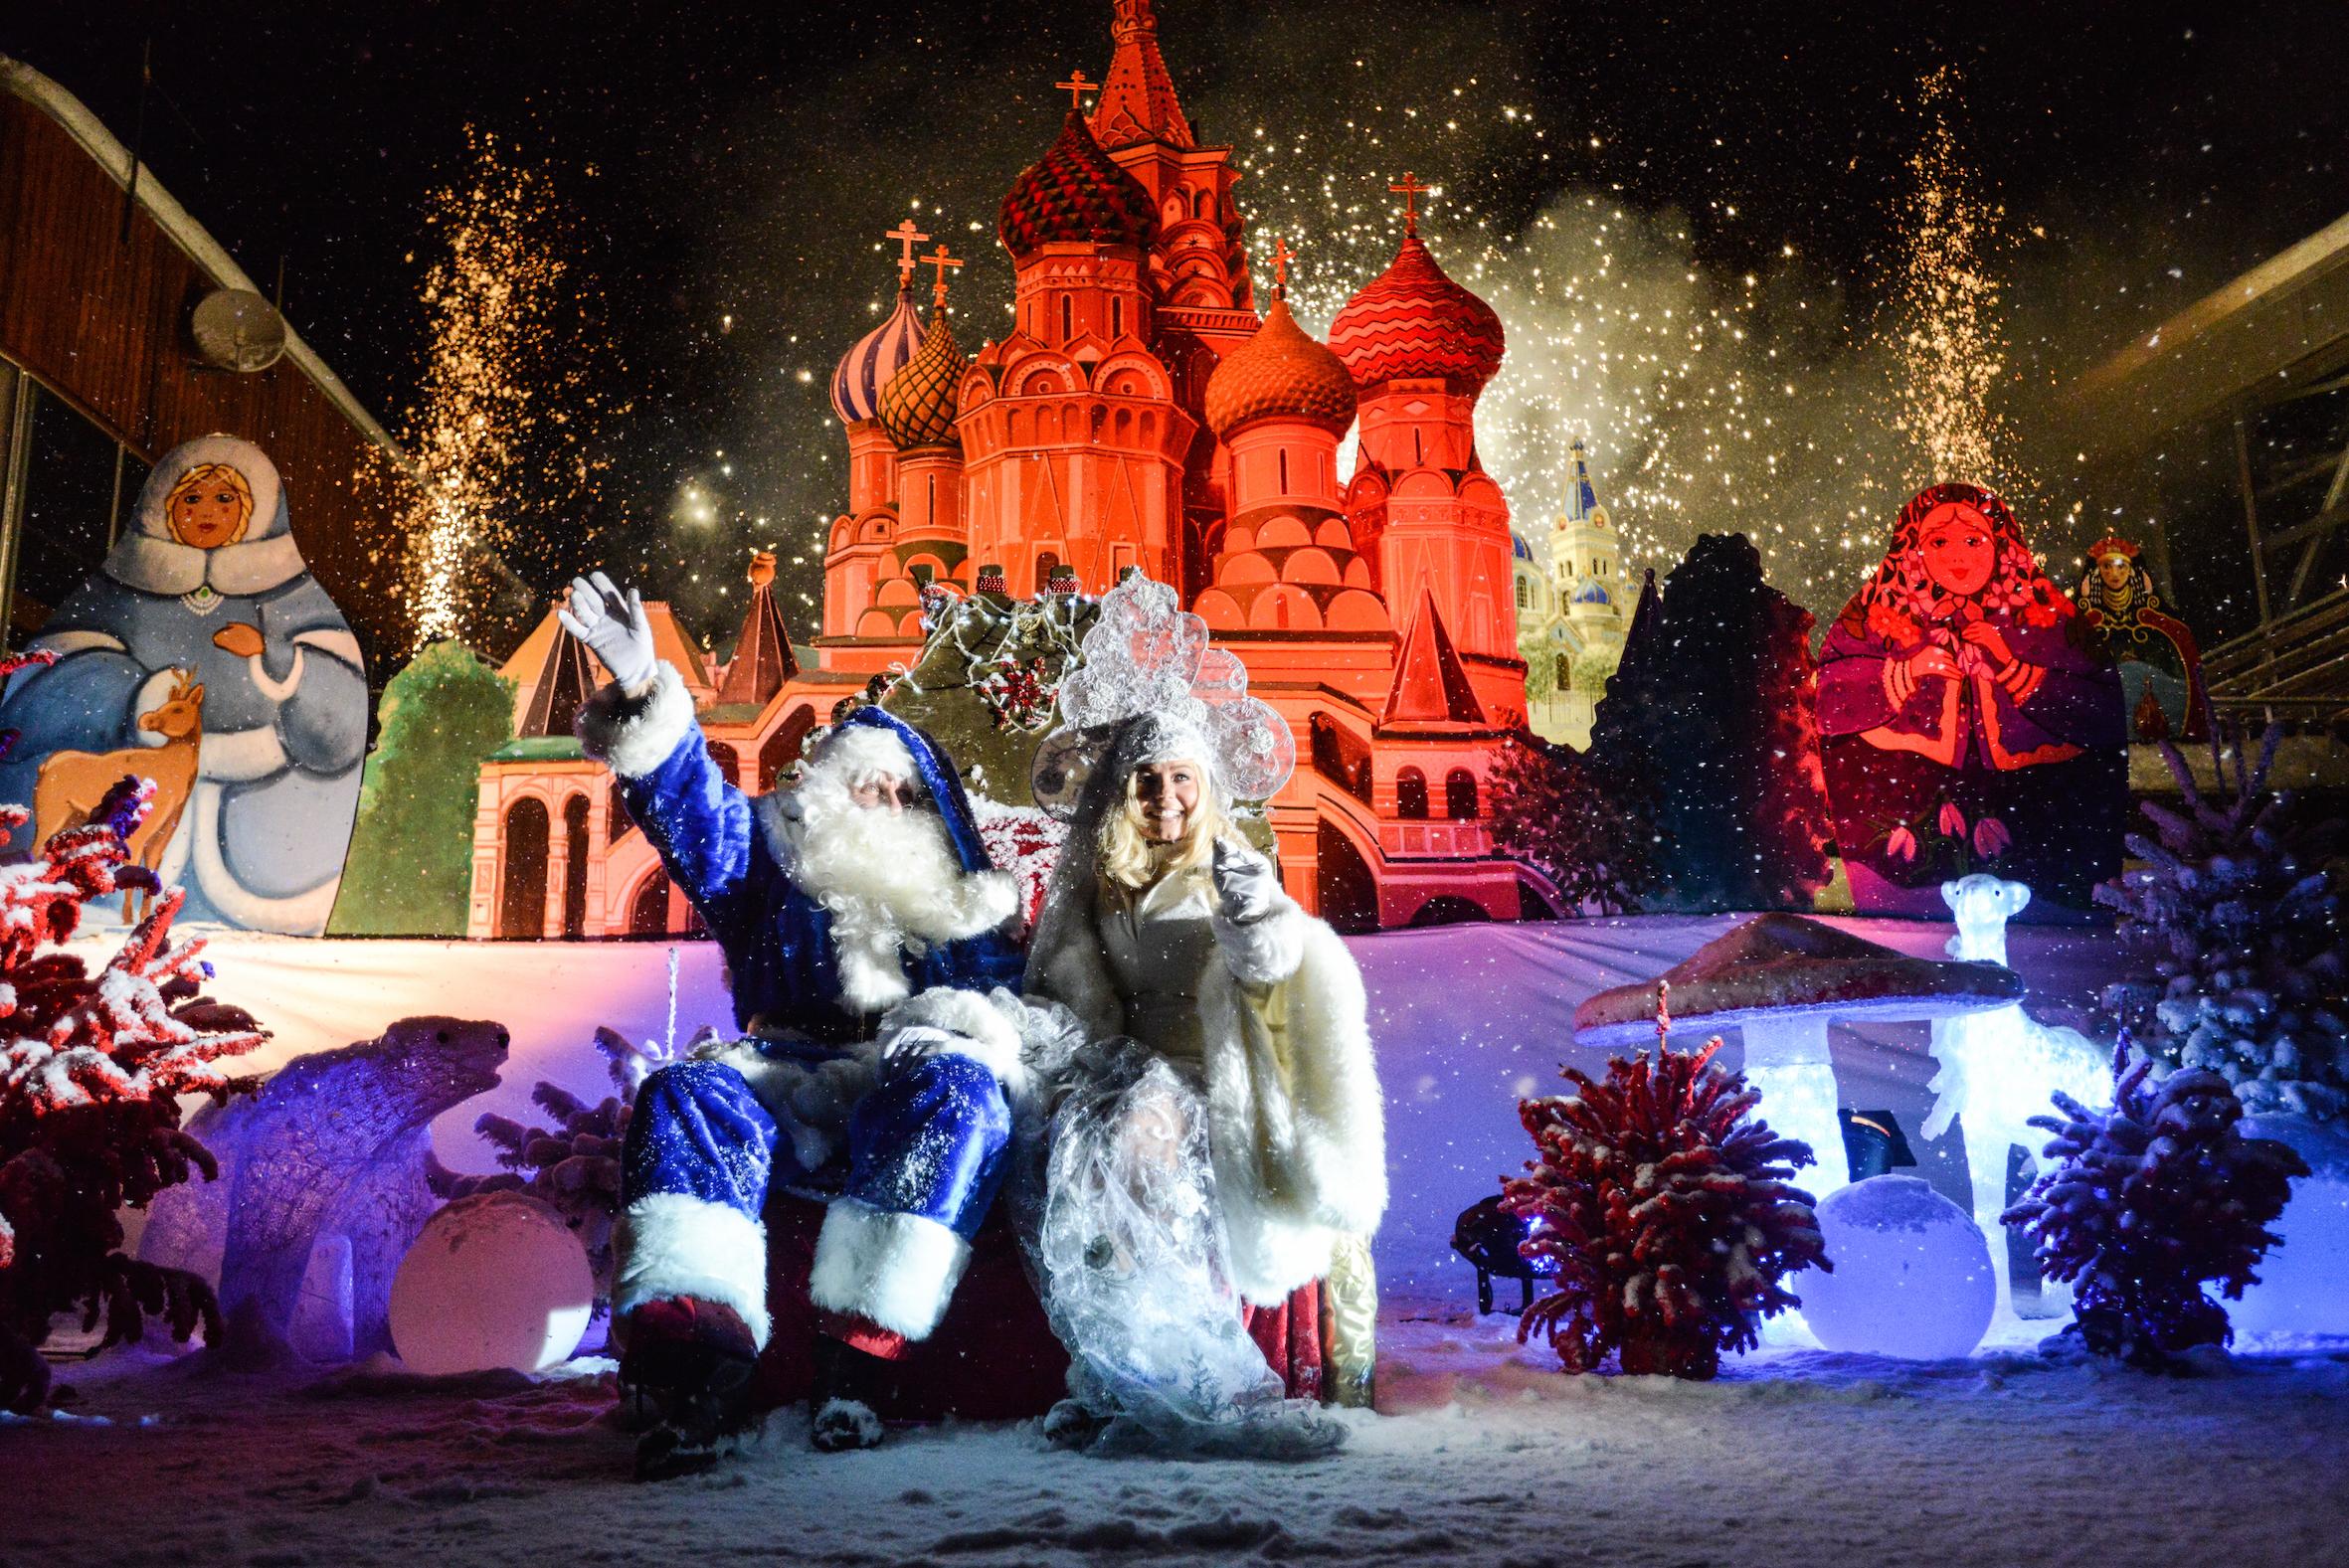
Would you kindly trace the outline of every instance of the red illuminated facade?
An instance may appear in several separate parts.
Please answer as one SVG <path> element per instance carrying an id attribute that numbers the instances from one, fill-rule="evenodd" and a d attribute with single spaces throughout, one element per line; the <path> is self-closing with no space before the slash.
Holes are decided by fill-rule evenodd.
<path id="1" fill-rule="evenodd" d="M 1113 61 L 1089 115 L 1075 104 L 1093 85 L 1071 78 L 1072 106 L 1050 145 L 1003 197 L 996 230 L 1016 268 L 1013 330 L 967 356 L 948 325 L 942 280 L 926 326 L 913 303 L 913 267 L 953 258 L 916 259 L 910 223 L 893 235 L 903 246 L 897 310 L 844 354 L 831 389 L 850 451 L 847 505 L 829 529 L 814 667 L 686 672 L 713 693 L 702 723 L 755 788 L 773 778 L 766 765 L 874 673 L 917 661 L 924 585 L 1031 596 L 1053 590 L 1103 593 L 1130 567 L 1174 586 L 1296 729 L 1300 768 L 1268 809 L 1289 890 L 1305 905 L 1355 930 L 1458 918 L 1513 919 L 1547 891 L 1525 869 L 1492 855 L 1484 819 L 1489 772 L 1503 736 L 1526 721 L 1508 501 L 1477 458 L 1474 406 L 1503 359 L 1503 327 L 1490 307 L 1447 276 L 1418 233 L 1415 180 L 1403 180 L 1407 235 L 1392 264 L 1337 314 L 1327 346 L 1303 331 L 1276 286 L 1260 315 L 1228 148 L 1198 145 L 1164 63 L 1150 0 L 1116 0 Z M 658 862 L 592 802 L 586 835 L 603 865 L 580 935 L 682 928 L 680 901 L 657 895 Z M 509 898 L 503 812 L 538 784 L 486 767 L 476 854 L 475 935 L 496 935 L 495 909 L 545 907 L 552 936 L 559 899 Z M 1338 477 L 1339 443 L 1358 422 L 1359 458 L 1350 479 Z M 562 772 L 535 808 L 566 821 Z"/>

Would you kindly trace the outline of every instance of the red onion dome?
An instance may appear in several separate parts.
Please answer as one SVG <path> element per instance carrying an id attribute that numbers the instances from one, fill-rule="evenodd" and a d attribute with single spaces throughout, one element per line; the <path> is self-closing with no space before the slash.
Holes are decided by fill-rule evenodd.
<path id="1" fill-rule="evenodd" d="M 1448 278 L 1420 239 L 1410 234 L 1389 268 L 1351 299 L 1332 321 L 1330 343 L 1363 390 L 1394 379 L 1442 378 L 1454 393 L 1475 398 L 1498 371 L 1505 349 L 1504 326 L 1488 303 Z"/>
<path id="2" fill-rule="evenodd" d="M 878 417 L 891 439 L 902 450 L 956 444 L 959 383 L 968 363 L 956 344 L 942 307 L 936 310 L 918 353 L 885 385 L 878 400 Z"/>
<path id="3" fill-rule="evenodd" d="M 1044 156 L 1020 175 L 1001 203 L 997 234 L 1016 261 L 1023 261 L 1047 244 L 1072 242 L 1106 246 L 1145 247 L 1156 237 L 1156 214 L 1152 199 L 1140 183 L 1105 153 L 1080 112 L 1069 112 L 1060 134 Z"/>
<path id="4" fill-rule="evenodd" d="M 1209 379 L 1203 399 L 1207 422 L 1220 438 L 1256 420 L 1273 417 L 1303 419 L 1335 435 L 1343 435 L 1355 417 L 1357 398 L 1353 376 L 1338 355 L 1305 332 L 1295 321 L 1284 299 L 1275 298 L 1258 332 L 1220 361 Z"/>
<path id="5" fill-rule="evenodd" d="M 910 288 L 900 287 L 895 310 L 876 327 L 858 340 L 839 361 L 831 385 L 831 402 L 843 425 L 876 418 L 879 394 L 896 372 L 912 359 L 923 336 L 923 323 L 913 304 Z"/>

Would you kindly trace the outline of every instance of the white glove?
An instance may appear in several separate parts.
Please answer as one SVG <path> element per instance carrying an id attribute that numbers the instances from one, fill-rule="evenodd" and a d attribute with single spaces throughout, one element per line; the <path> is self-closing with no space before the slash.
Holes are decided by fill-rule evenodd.
<path id="1" fill-rule="evenodd" d="M 635 696 L 650 686 L 656 672 L 656 656 L 651 628 L 638 593 L 632 589 L 625 597 L 600 570 L 587 578 L 573 578 L 568 605 L 556 610 L 560 623 L 595 653 L 625 691 Z"/>
<path id="2" fill-rule="evenodd" d="M 1222 917 L 1236 924 L 1251 924 L 1264 918 L 1271 910 L 1279 889 L 1278 875 L 1268 861 L 1219 837 L 1213 845 L 1211 871 Z"/>

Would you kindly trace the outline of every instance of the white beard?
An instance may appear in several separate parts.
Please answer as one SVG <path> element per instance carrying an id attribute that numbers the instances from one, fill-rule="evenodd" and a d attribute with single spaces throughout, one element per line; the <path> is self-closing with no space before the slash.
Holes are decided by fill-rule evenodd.
<path id="1" fill-rule="evenodd" d="M 910 989 L 898 952 L 908 938 L 937 943 L 976 937 L 1004 923 L 1016 905 L 1016 888 L 1006 872 L 964 873 L 941 818 L 928 807 L 904 811 L 855 805 L 840 782 L 815 772 L 800 787 L 801 816 L 795 849 L 794 880 L 832 914 L 832 939 L 845 1004 L 858 1012 L 880 1012 L 907 998 Z"/>

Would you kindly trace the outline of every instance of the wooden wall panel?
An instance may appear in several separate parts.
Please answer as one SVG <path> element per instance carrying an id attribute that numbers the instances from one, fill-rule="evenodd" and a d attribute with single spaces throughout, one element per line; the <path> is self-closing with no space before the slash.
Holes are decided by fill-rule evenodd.
<path id="1" fill-rule="evenodd" d="M 133 207 L 127 240 L 121 239 L 122 188 L 65 128 L 24 98 L 0 93 L 0 354 L 16 362 L 150 463 L 183 439 L 218 431 L 249 438 L 269 452 L 283 477 L 295 535 L 309 565 L 355 624 L 370 656 L 370 672 L 379 686 L 406 640 L 394 494 L 382 477 L 360 477 L 370 440 L 291 358 L 264 372 L 239 375 L 199 366 L 186 343 L 184 322 L 213 280 L 143 207 Z"/>

